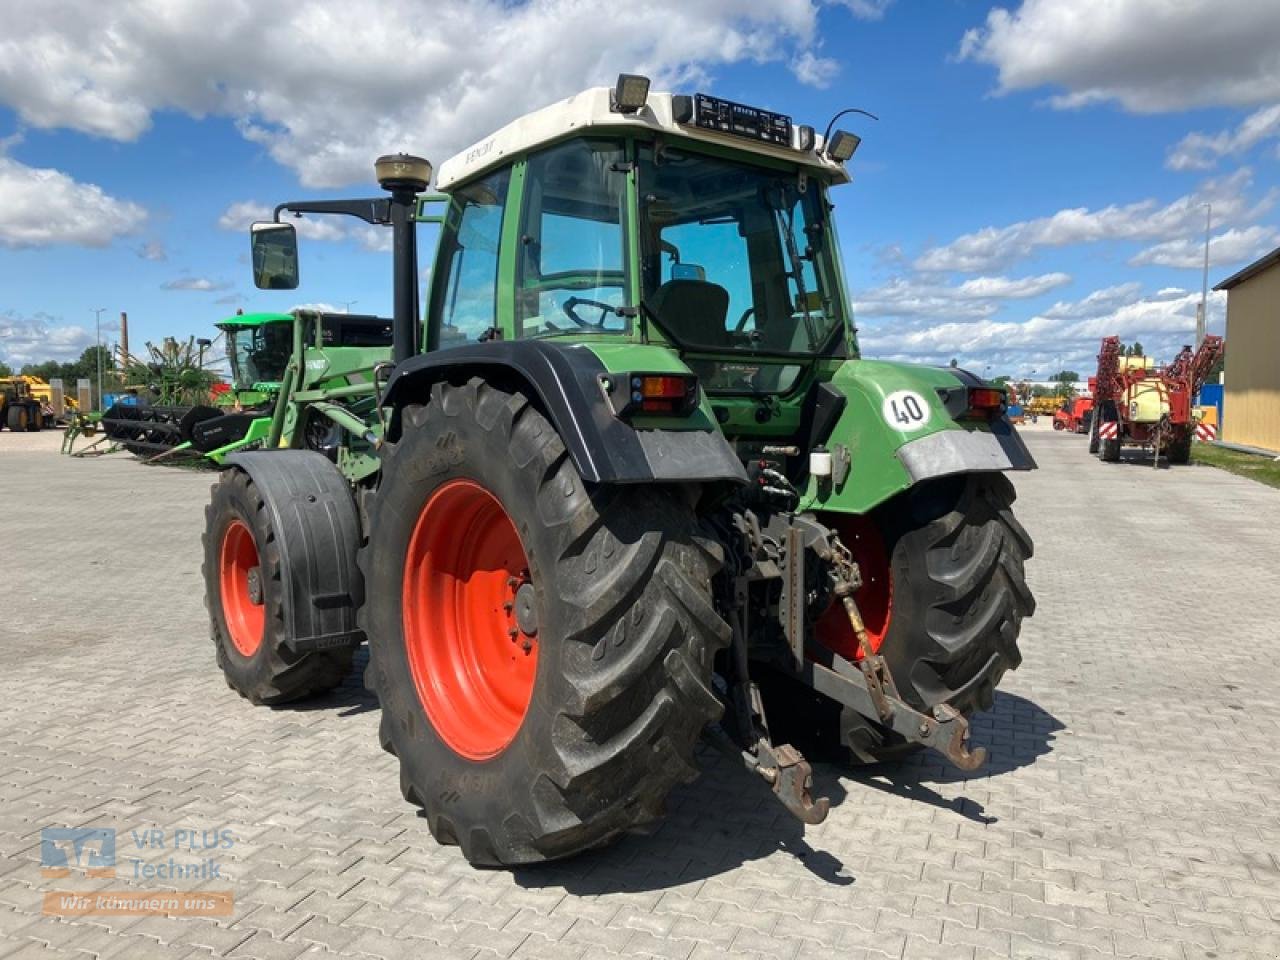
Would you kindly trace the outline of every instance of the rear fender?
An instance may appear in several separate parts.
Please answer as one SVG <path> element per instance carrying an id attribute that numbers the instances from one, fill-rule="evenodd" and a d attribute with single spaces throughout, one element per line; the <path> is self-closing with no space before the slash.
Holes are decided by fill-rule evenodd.
<path id="1" fill-rule="evenodd" d="M 859 359 L 842 364 L 830 384 L 848 400 L 825 445 L 833 454 L 834 474 L 829 481 L 810 477 L 799 509 L 865 513 L 905 489 L 929 479 L 964 473 L 1035 469 L 1036 463 L 1006 416 L 989 422 L 958 419 L 967 407 L 967 389 L 983 382 L 966 371 Z"/>
<path id="2" fill-rule="evenodd" d="M 276 450 L 232 453 L 225 463 L 249 474 L 263 498 L 280 553 L 285 644 L 298 653 L 357 643 L 362 638 L 356 623 L 356 612 L 363 598 L 363 583 L 355 561 L 361 537 L 361 524 L 351 488 L 332 462 L 318 452 L 306 450 Z"/>
<path id="3" fill-rule="evenodd" d="M 718 428 L 698 411 L 684 429 L 673 429 L 668 420 L 660 427 L 636 426 L 615 415 L 602 390 L 600 379 L 612 373 L 588 345 L 527 340 L 490 342 L 457 347 L 416 356 L 397 366 L 387 385 L 382 403 L 390 409 L 387 438 L 394 443 L 401 430 L 401 412 L 406 404 L 425 401 L 437 381 L 460 383 L 478 375 L 504 388 L 522 390 L 552 422 L 582 478 L 590 483 L 719 482 L 746 483 L 744 468 Z"/>

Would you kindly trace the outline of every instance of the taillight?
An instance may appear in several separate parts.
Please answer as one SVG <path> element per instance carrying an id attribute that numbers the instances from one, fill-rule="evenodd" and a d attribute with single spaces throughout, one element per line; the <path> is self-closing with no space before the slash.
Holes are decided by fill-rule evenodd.
<path id="1" fill-rule="evenodd" d="M 1006 396 L 1005 391 L 995 388 L 978 387 L 968 389 L 968 407 L 965 416 L 969 418 L 980 419 L 992 419 L 1000 415 L 1005 408 Z"/>
<path id="2" fill-rule="evenodd" d="M 627 374 L 601 376 L 601 381 L 615 412 L 620 416 L 638 413 L 661 415 L 687 415 L 697 406 L 698 392 L 698 378 L 693 375 L 657 373 L 633 373 Z"/>

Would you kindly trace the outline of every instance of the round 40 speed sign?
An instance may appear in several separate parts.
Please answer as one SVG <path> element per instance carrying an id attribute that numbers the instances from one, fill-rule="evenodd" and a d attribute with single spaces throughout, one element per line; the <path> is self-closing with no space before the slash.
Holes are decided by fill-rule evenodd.
<path id="1" fill-rule="evenodd" d="M 928 403 L 920 393 L 910 390 L 898 390 L 885 397 L 882 407 L 882 414 L 887 424 L 898 431 L 913 431 L 922 427 L 928 422 L 930 415 Z"/>

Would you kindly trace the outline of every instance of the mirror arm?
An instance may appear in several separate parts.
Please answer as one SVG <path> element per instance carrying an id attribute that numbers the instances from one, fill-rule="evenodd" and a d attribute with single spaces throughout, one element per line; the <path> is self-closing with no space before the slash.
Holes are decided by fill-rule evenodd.
<path id="1" fill-rule="evenodd" d="M 375 225 L 383 225 L 391 223 L 390 208 L 390 200 L 386 198 L 372 198 L 324 201 L 299 201 L 282 203 L 276 206 L 274 212 L 274 221 L 281 222 L 282 211 L 298 214 L 307 213 L 350 215 Z"/>

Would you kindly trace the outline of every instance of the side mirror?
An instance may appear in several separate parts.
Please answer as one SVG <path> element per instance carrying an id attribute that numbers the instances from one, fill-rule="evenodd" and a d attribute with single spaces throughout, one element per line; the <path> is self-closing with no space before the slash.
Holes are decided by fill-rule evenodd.
<path id="1" fill-rule="evenodd" d="M 251 225 L 251 246 L 254 283 L 257 288 L 271 290 L 295 290 L 299 284 L 299 273 L 296 232 L 293 224 L 274 222 L 256 222 Z"/>

